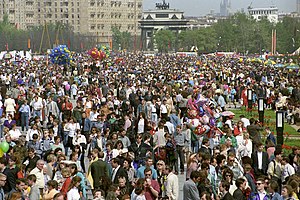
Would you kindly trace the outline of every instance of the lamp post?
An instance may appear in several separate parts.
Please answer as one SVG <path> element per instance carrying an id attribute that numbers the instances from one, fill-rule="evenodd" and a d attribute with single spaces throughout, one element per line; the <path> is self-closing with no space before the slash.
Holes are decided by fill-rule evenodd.
<path id="1" fill-rule="evenodd" d="M 258 100 L 258 108 L 259 120 L 262 124 L 263 126 L 264 122 L 264 98 L 260 97 Z"/>
<path id="2" fill-rule="evenodd" d="M 248 107 L 250 109 L 252 109 L 252 89 L 248 89 L 247 92 Z"/>
<path id="3" fill-rule="evenodd" d="M 282 111 L 277 111 L 276 114 L 276 124 L 277 140 L 277 144 L 282 145 L 283 143 L 283 138 L 284 122 L 284 112 Z"/>

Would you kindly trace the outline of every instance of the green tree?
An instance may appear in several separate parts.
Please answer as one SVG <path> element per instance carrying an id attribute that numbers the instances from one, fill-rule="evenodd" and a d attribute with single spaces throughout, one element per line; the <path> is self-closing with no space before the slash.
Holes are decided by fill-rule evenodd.
<path id="1" fill-rule="evenodd" d="M 165 52 L 165 53 L 172 49 L 174 47 L 175 39 L 175 34 L 170 30 L 160 30 L 156 32 L 154 37 L 155 43 L 157 46 L 158 51 L 162 53 Z"/>
<path id="2" fill-rule="evenodd" d="M 132 38 L 131 34 L 127 31 L 125 32 L 121 32 L 118 28 L 114 26 L 115 27 L 112 27 L 113 46 L 113 49 L 118 50 L 120 46 L 121 49 L 130 49 L 131 47 L 132 42 Z"/>

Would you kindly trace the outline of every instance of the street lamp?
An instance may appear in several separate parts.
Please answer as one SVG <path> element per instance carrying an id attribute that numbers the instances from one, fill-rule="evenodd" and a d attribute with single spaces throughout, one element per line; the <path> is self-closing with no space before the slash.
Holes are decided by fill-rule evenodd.
<path id="1" fill-rule="evenodd" d="M 248 89 L 247 92 L 248 107 L 250 109 L 252 109 L 252 89 Z"/>
<path id="2" fill-rule="evenodd" d="M 259 120 L 263 125 L 264 123 L 264 98 L 260 97 L 258 100 L 258 106 Z"/>
<path id="3" fill-rule="evenodd" d="M 277 140 L 277 144 L 278 144 L 282 145 L 283 143 L 283 138 L 284 122 L 284 112 L 282 111 L 277 111 L 276 114 L 276 124 Z"/>

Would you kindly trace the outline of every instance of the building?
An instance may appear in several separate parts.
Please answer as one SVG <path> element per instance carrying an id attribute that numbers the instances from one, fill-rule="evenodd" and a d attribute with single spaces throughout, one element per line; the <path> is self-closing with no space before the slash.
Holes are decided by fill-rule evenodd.
<path id="1" fill-rule="evenodd" d="M 226 17 L 230 15 L 231 11 L 231 4 L 230 0 L 222 0 L 220 4 L 220 16 L 224 17 L 224 16 Z"/>
<path id="2" fill-rule="evenodd" d="M 297 7 L 296 11 L 299 15 L 300 13 L 300 0 L 296 0 L 296 9 Z"/>
<path id="3" fill-rule="evenodd" d="M 74 32 L 93 37 L 96 37 L 100 43 L 107 43 L 111 40 L 112 32 L 111 30 L 113 26 L 118 28 L 121 31 L 127 31 L 133 35 L 140 35 L 140 31 L 138 27 L 138 21 L 142 15 L 142 0 L 42 0 L 0 0 L 0 20 L 3 19 L 4 14 L 8 14 L 8 18 L 10 23 L 21 29 L 26 29 L 33 26 L 42 25 L 46 23 L 52 23 L 61 22 L 69 25 L 73 28 Z"/>
<path id="4" fill-rule="evenodd" d="M 270 6 L 272 7 L 264 8 L 255 8 L 249 7 L 248 10 L 249 15 L 251 15 L 255 20 L 259 21 L 264 18 L 267 18 L 270 22 L 274 23 L 278 23 L 278 8 L 274 6 Z"/>
<path id="5" fill-rule="evenodd" d="M 174 34 L 177 35 L 183 30 L 186 30 L 188 21 L 184 16 L 184 12 L 174 9 L 170 9 L 169 4 L 165 3 L 165 1 L 162 2 L 164 3 L 156 3 L 156 8 L 157 9 L 144 11 L 142 15 L 142 19 L 139 21 L 141 30 L 141 34 L 142 50 L 151 51 L 156 50 L 155 43 L 155 41 L 153 41 L 156 31 L 163 30 L 170 30 L 176 33 Z"/>

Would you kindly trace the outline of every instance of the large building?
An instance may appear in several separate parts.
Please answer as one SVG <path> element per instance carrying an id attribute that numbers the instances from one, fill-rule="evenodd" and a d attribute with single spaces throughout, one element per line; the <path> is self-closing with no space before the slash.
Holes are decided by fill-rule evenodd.
<path id="1" fill-rule="evenodd" d="M 186 30 L 188 26 L 187 24 L 189 20 L 185 19 L 184 14 L 185 13 L 176 9 L 170 9 L 169 7 L 169 3 L 165 3 L 165 1 L 162 2 L 164 3 L 156 3 L 156 9 L 144 11 L 142 17 L 142 19 L 138 22 L 140 22 L 141 32 L 142 50 L 151 51 L 156 50 L 156 45 L 154 39 L 153 41 L 156 31 L 163 30 L 167 29 L 173 31 L 177 36 L 182 30 Z"/>
<path id="2" fill-rule="evenodd" d="M 296 6 L 297 10 L 296 10 L 299 15 L 300 13 L 300 0 L 296 0 Z"/>
<path id="3" fill-rule="evenodd" d="M 264 18 L 267 18 L 270 22 L 274 23 L 278 23 L 278 8 L 273 6 L 266 8 L 255 8 L 249 7 L 248 10 L 249 14 L 256 20 L 259 21 Z"/>
<path id="4" fill-rule="evenodd" d="M 225 17 L 229 16 L 231 11 L 231 4 L 230 0 L 222 0 L 220 4 L 220 16 Z"/>
<path id="5" fill-rule="evenodd" d="M 140 35 L 140 32 L 138 28 L 138 21 L 142 15 L 142 0 L 0 0 L 0 20 L 2 20 L 4 15 L 8 13 L 8 18 L 10 23 L 21 29 L 26 29 L 30 27 L 47 23 L 63 22 L 71 26 L 75 33 L 80 33 L 89 36 L 97 37 L 99 42 L 103 42 L 107 43 L 111 38 L 112 34 L 111 27 L 116 27 L 121 31 L 127 31 L 134 35 Z"/>

